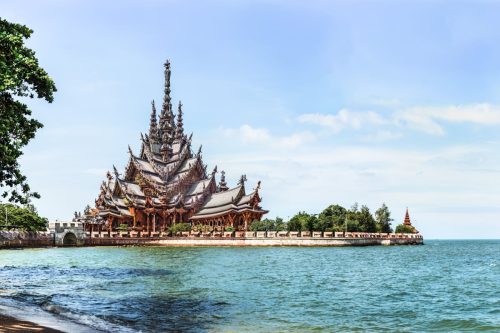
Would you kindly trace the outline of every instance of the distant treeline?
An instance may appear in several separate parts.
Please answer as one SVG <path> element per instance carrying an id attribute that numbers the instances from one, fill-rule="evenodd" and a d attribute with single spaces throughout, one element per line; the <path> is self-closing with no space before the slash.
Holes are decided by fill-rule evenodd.
<path id="1" fill-rule="evenodd" d="M 0 229 L 30 231 L 46 231 L 48 224 L 48 220 L 38 215 L 36 208 L 31 204 L 27 204 L 23 206 L 20 206 L 8 203 L 9 204 L 0 204 Z"/>
<path id="2" fill-rule="evenodd" d="M 323 231 L 341 232 L 345 231 L 350 232 L 369 232 L 392 233 L 391 221 L 392 223 L 391 213 L 387 206 L 384 204 L 372 214 L 367 206 L 363 205 L 360 208 L 356 202 L 349 210 L 337 204 L 331 205 L 326 208 L 319 214 L 309 214 L 305 212 L 296 213 L 288 222 L 278 216 L 274 219 L 264 219 L 260 221 L 253 221 L 250 226 L 250 231 L 264 231 L 268 230 L 279 231 Z M 396 232 L 414 232 L 414 229 L 410 230 L 405 226 L 399 224 L 396 228 Z"/>

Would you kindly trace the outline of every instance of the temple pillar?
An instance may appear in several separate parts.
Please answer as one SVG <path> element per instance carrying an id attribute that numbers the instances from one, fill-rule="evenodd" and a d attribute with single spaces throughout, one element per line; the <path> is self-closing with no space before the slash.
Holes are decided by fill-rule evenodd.
<path id="1" fill-rule="evenodd" d="M 153 233 L 156 232 L 156 213 L 153 214 L 153 219 L 152 224 L 153 228 L 151 229 L 153 229 Z"/>
<path id="2" fill-rule="evenodd" d="M 150 215 L 148 212 L 146 222 L 146 232 L 149 233 L 150 229 Z"/>

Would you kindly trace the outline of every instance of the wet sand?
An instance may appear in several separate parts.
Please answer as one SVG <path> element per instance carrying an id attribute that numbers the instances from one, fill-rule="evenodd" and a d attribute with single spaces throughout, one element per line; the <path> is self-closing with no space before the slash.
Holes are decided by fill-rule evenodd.
<path id="1" fill-rule="evenodd" d="M 20 320 L 11 317 L 5 316 L 0 314 L 0 333 L 34 332 L 41 333 L 64 333 L 61 331 L 50 328 L 45 327 L 31 322 Z"/>

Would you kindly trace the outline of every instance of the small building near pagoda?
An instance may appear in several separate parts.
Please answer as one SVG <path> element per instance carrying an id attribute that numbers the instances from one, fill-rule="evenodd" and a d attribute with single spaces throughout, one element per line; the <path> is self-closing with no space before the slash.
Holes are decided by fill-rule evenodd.
<path id="1" fill-rule="evenodd" d="M 100 187 L 100 191 L 95 203 L 95 208 L 87 208 L 84 215 L 78 219 L 85 221 L 86 231 L 123 230 L 147 232 L 166 232 L 170 226 L 179 223 L 190 223 L 194 226 L 202 226 L 211 230 L 223 230 L 231 226 L 234 230 L 247 230 L 252 220 L 260 220 L 267 211 L 260 206 L 260 180 L 249 192 L 246 188 L 246 176 L 242 175 L 235 187 L 229 188 L 225 178 L 225 172 L 221 171 L 217 182 L 217 166 L 207 173 L 207 166 L 203 162 L 201 145 L 195 154 L 192 148 L 192 134 L 187 136 L 184 131 L 182 102 L 178 104 L 176 117 L 173 112 L 170 93 L 170 64 L 167 60 L 164 66 L 165 83 L 164 96 L 161 111 L 158 118 L 154 100 L 151 106 L 150 124 L 148 134 L 141 134 L 141 151 L 135 154 L 129 146 L 129 161 L 122 174 L 113 165 L 113 172 L 108 172 Z"/>

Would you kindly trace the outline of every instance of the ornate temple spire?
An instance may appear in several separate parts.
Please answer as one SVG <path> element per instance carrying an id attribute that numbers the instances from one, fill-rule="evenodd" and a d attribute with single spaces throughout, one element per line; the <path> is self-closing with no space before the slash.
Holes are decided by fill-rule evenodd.
<path id="1" fill-rule="evenodd" d="M 170 95 L 171 91 L 170 86 L 170 79 L 171 75 L 170 64 L 169 60 L 167 60 L 164 65 L 165 68 L 164 73 L 165 78 L 164 89 L 164 96 L 162 108 L 162 114 L 160 115 L 164 116 L 168 111 L 171 111 L 171 99 Z"/>
<path id="2" fill-rule="evenodd" d="M 115 166 L 114 164 L 113 166 L 113 171 L 115 175 L 115 177 L 118 181 L 118 179 L 120 175 L 116 167 Z"/>
<path id="3" fill-rule="evenodd" d="M 177 123 L 175 133 L 175 138 L 176 140 L 180 140 L 182 139 L 184 135 L 183 122 L 183 116 L 182 105 L 181 101 L 179 101 L 177 117 Z"/>
<path id="4" fill-rule="evenodd" d="M 221 177 L 218 188 L 219 188 L 219 191 L 226 191 L 230 188 L 227 185 L 225 178 L 225 171 L 221 171 Z"/>
<path id="5" fill-rule="evenodd" d="M 408 209 L 407 207 L 405 217 L 403 224 L 406 225 L 411 226 L 411 222 Z"/>
<path id="6" fill-rule="evenodd" d="M 154 142 L 157 142 L 159 138 L 158 137 L 158 132 L 157 117 L 155 104 L 154 99 L 151 104 L 152 104 L 152 109 L 150 119 L 150 124 L 149 135 L 150 139 Z"/>
<path id="7" fill-rule="evenodd" d="M 170 63 L 168 59 L 164 65 L 165 69 L 164 73 L 165 75 L 165 85 L 164 96 L 161 114 L 159 119 L 159 123 L 158 136 L 161 143 L 160 150 L 163 156 L 163 159 L 166 163 L 172 155 L 172 149 L 171 145 L 174 138 L 175 125 L 174 120 L 174 116 L 172 111 L 172 107 L 170 93 L 170 78 L 171 74 L 170 67 Z"/>
<path id="8" fill-rule="evenodd" d="M 244 174 L 242 175 L 241 175 L 240 179 L 237 184 L 240 185 L 242 185 L 242 187 L 247 180 L 247 178 L 245 174 Z"/>
<path id="9" fill-rule="evenodd" d="M 165 143 L 170 144 L 173 139 L 175 127 L 174 116 L 172 111 L 172 107 L 170 93 L 170 78 L 171 74 L 170 67 L 170 63 L 168 59 L 164 65 L 165 67 L 165 83 L 164 96 L 161 114 L 159 124 L 159 134 L 162 144 Z"/>

